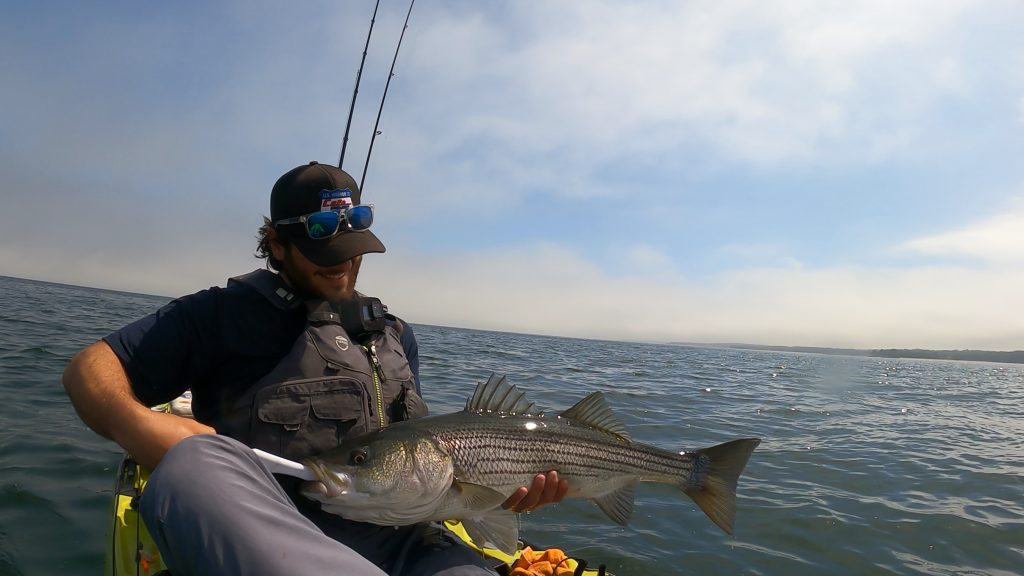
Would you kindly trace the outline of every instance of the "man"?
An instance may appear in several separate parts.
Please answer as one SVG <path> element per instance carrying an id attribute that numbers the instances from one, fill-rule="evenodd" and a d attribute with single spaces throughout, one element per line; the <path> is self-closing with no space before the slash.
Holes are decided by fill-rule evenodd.
<path id="1" fill-rule="evenodd" d="M 296 495 L 295 479 L 271 476 L 249 446 L 296 460 L 332 448 L 344 437 L 378 429 L 394 421 L 426 415 L 426 406 L 420 396 L 417 346 L 411 327 L 354 290 L 363 254 L 386 251 L 372 231 L 373 206 L 360 204 L 360 192 L 351 176 L 335 167 L 312 162 L 287 172 L 273 185 L 270 216 L 260 231 L 258 253 L 276 273 L 264 269 L 230 280 L 226 288 L 212 288 L 179 299 L 91 345 L 73 358 L 64 372 L 64 385 L 81 419 L 98 433 L 115 441 L 153 473 L 140 502 L 140 511 L 173 575 L 195 574 L 436 574 L 455 575 L 492 574 L 490 563 L 433 526 L 383 527 L 349 521 L 318 509 L 320 505 Z M 504 507 L 522 512 L 563 498 L 568 487 L 551 471 L 510 496 Z M 178 396 L 190 388 L 194 420 L 148 409 Z"/>

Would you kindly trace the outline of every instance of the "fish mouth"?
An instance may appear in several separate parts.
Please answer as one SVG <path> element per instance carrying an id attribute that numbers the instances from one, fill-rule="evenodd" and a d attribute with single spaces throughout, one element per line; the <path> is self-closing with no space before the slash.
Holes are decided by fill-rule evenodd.
<path id="1" fill-rule="evenodd" d="M 300 484 L 299 492 L 310 499 L 323 501 L 336 498 L 350 494 L 353 486 L 353 480 L 349 475 L 341 472 L 328 471 L 320 463 L 307 463 L 318 479 L 311 481 L 305 481 Z"/>

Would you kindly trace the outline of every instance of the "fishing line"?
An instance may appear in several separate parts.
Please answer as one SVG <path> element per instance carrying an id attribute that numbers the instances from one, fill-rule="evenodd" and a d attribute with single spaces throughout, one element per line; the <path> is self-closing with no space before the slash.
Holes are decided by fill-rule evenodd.
<path id="1" fill-rule="evenodd" d="M 380 0 L 377 0 L 372 16 L 359 68 L 358 68 L 356 80 L 345 129 L 338 167 L 342 168 L 345 155 L 356 101 L 361 78 L 367 55 L 373 27 L 379 6 Z"/>
<path id="2" fill-rule="evenodd" d="M 366 176 L 371 154 L 376 136 L 381 133 L 378 129 L 383 107 L 391 80 L 394 76 L 394 70 L 400 48 L 409 20 L 415 1 L 411 0 L 400 37 L 397 44 L 388 78 L 385 85 L 372 135 L 367 153 L 362 176 L 359 185 L 361 192 L 364 188 L 363 184 Z"/>

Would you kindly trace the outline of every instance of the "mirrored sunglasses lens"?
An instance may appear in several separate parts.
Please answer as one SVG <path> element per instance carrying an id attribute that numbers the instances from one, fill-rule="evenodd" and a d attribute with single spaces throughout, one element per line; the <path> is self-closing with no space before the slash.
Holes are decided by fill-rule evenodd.
<path id="1" fill-rule="evenodd" d="M 360 205 L 349 208 L 346 215 L 347 220 L 352 230 L 366 230 L 372 225 L 373 219 L 373 211 L 371 206 L 365 205 Z"/>
<path id="2" fill-rule="evenodd" d="M 315 239 L 320 239 L 332 236 L 336 231 L 339 225 L 340 217 L 338 213 L 330 211 L 328 212 L 321 212 L 312 214 L 307 217 L 306 225 L 309 237 Z"/>

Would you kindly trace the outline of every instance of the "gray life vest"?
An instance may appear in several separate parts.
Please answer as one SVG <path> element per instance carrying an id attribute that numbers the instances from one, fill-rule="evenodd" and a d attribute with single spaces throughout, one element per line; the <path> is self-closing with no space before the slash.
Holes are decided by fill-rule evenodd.
<path id="1" fill-rule="evenodd" d="M 383 331 L 371 333 L 364 343 L 354 342 L 342 327 L 338 313 L 326 301 L 305 301 L 293 294 L 277 275 L 267 270 L 259 270 L 228 281 L 245 284 L 255 289 L 278 307 L 288 310 L 306 306 L 307 325 L 289 352 L 273 369 L 254 384 L 230 406 L 225 406 L 220 421 L 211 423 L 219 433 L 230 436 L 252 447 L 297 460 L 332 449 L 347 437 L 381 429 L 392 422 L 425 416 L 428 409 L 419 394 L 397 330 L 389 324 Z"/>

